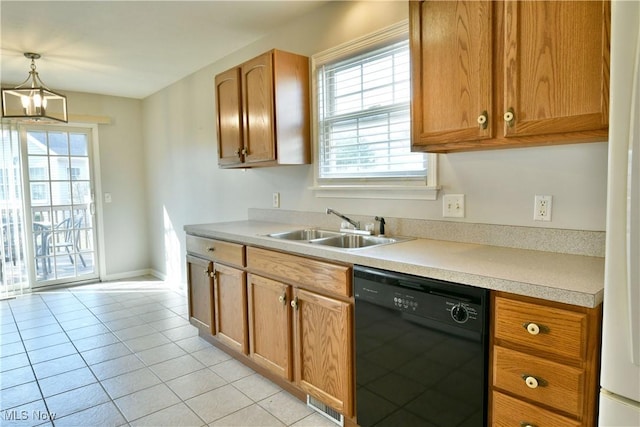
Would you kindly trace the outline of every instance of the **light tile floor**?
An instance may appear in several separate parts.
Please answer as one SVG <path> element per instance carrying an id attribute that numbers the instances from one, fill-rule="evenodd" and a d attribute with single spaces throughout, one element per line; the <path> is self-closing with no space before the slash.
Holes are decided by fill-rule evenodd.
<path id="1" fill-rule="evenodd" d="M 34 425 L 57 426 L 336 426 L 330 421 L 309 409 L 306 405 L 279 387 L 199 337 L 196 329 L 187 321 L 187 303 L 184 295 L 155 280 L 115 282 L 44 291 L 0 302 L 0 425 L 24 427 Z"/>

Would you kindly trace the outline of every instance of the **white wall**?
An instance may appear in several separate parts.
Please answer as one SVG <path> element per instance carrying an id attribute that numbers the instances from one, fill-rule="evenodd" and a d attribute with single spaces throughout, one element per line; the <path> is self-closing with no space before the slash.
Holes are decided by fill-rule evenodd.
<path id="1" fill-rule="evenodd" d="M 142 101 L 128 98 L 69 92 L 68 97 L 69 115 L 100 116 L 110 118 L 111 124 L 98 125 L 100 166 L 100 179 L 103 192 L 111 193 L 113 202 L 109 204 L 102 203 L 104 232 L 103 236 L 106 275 L 107 279 L 147 270 L 151 264 L 148 249 L 148 228 L 146 223 L 147 207 L 146 200 L 145 157 L 142 133 Z"/>
<path id="2" fill-rule="evenodd" d="M 407 3 L 393 2 L 331 2 L 273 34 L 145 99 L 143 103 L 143 134 L 146 148 L 149 197 L 149 227 L 151 266 L 173 278 L 184 279 L 184 224 L 246 219 L 248 207 L 271 208 L 271 192 L 281 192 L 281 209 L 308 211 L 321 211 L 328 206 L 349 213 L 441 220 L 442 196 L 436 201 L 361 200 L 316 198 L 308 188 L 313 184 L 313 166 L 280 167 L 249 170 L 221 170 L 217 165 L 213 79 L 216 74 L 272 48 L 287 50 L 309 56 L 407 18 Z M 592 230 L 604 230 L 605 220 L 607 149 L 605 142 L 575 145 L 440 155 L 439 175 L 443 193 L 464 193 L 466 197 L 467 222 Z M 553 195 L 553 221 L 549 223 L 533 222 L 533 199 L 536 194 Z"/>

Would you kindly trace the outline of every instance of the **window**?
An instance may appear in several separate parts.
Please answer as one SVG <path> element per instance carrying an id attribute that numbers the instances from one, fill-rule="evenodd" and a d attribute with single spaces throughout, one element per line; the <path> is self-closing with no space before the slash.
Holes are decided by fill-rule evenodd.
<path id="1" fill-rule="evenodd" d="M 410 60 L 407 23 L 403 22 L 380 32 L 314 56 L 312 60 L 314 77 L 315 138 L 317 145 L 316 190 L 348 191 L 344 197 L 389 197 L 380 193 L 394 191 L 394 198 L 435 198 L 435 156 L 411 152 L 410 101 L 411 97 Z M 357 194 L 347 190 L 359 190 Z"/>

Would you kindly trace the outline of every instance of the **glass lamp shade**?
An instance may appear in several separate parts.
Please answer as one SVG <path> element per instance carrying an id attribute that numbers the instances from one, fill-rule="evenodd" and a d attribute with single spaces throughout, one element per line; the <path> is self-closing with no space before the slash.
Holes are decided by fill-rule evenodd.
<path id="1" fill-rule="evenodd" d="M 2 89 L 2 116 L 9 118 L 19 118 L 35 120 L 52 120 L 66 123 L 68 121 L 67 112 L 67 97 L 42 87 L 37 87 L 31 88 L 27 88 L 22 88 Z"/>

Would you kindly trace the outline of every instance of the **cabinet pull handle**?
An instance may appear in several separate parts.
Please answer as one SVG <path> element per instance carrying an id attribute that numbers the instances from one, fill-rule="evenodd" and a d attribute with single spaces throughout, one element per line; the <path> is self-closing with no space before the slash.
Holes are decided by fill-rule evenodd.
<path id="1" fill-rule="evenodd" d="M 286 305 L 286 293 L 283 293 L 283 294 L 279 296 L 278 300 L 281 304 Z"/>
<path id="2" fill-rule="evenodd" d="M 525 322 L 527 323 L 523 323 L 523 327 L 526 329 L 529 334 L 534 335 L 534 336 L 539 334 L 540 333 L 547 333 L 549 332 L 549 328 L 543 325 L 539 325 L 533 322 Z"/>
<path id="3" fill-rule="evenodd" d="M 213 252 L 215 251 L 215 247 L 207 247 L 207 251 L 209 252 Z"/>
<path id="4" fill-rule="evenodd" d="M 509 108 L 505 113 L 503 117 L 505 122 L 507 123 L 509 127 L 513 127 L 514 123 L 515 116 L 513 108 Z"/>
<path id="5" fill-rule="evenodd" d="M 526 386 L 532 389 L 534 389 L 538 387 L 544 387 L 548 385 L 548 384 L 544 379 L 538 378 L 528 374 L 522 374 L 522 378 L 525 382 Z"/>
<path id="6" fill-rule="evenodd" d="M 521 421 L 520 424 L 521 427 L 538 427 L 535 425 L 525 421 Z"/>
<path id="7" fill-rule="evenodd" d="M 247 154 L 248 156 L 248 150 L 246 147 L 241 150 L 241 154 L 246 156 Z"/>
<path id="8" fill-rule="evenodd" d="M 291 302 L 291 307 L 297 310 L 298 308 L 298 299 L 296 296 Z"/>
<path id="9" fill-rule="evenodd" d="M 488 126 L 488 114 L 486 110 L 485 110 L 478 116 L 477 120 L 478 126 L 479 124 L 480 129 L 486 129 Z"/>

